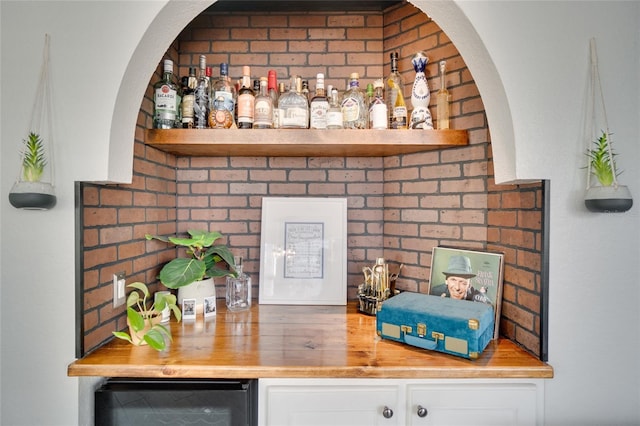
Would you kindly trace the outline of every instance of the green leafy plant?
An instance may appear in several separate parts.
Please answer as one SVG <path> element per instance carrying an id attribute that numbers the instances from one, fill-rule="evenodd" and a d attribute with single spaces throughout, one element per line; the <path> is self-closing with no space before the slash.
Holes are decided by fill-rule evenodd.
<path id="1" fill-rule="evenodd" d="M 214 243 L 223 235 L 218 231 L 211 232 L 200 230 L 188 230 L 189 238 L 157 236 L 146 234 L 147 241 L 154 239 L 179 246 L 186 247 L 186 256 L 174 259 L 167 263 L 160 271 L 159 280 L 167 287 L 173 289 L 179 288 L 204 279 L 228 276 L 236 276 L 234 258 L 227 246 Z"/>
<path id="2" fill-rule="evenodd" d="M 609 145 L 610 141 L 607 134 L 604 130 L 601 135 L 594 143 L 594 148 L 587 150 L 587 155 L 590 160 L 591 172 L 598 180 L 602 186 L 611 186 L 614 181 L 614 170 L 616 169 L 615 156 Z M 616 178 L 620 173 L 615 173 Z"/>
<path id="3" fill-rule="evenodd" d="M 113 336 L 127 341 L 135 345 L 141 345 L 145 343 L 154 349 L 160 351 L 164 350 L 166 346 L 166 339 L 172 340 L 171 332 L 167 327 L 159 323 L 163 311 L 167 306 L 174 315 L 178 322 L 181 320 L 181 312 L 176 303 L 176 296 L 172 294 L 160 294 L 156 295 L 154 302 L 148 307 L 148 300 L 150 297 L 150 293 L 146 285 L 140 282 L 134 282 L 127 286 L 135 289 L 129 293 L 127 300 L 127 322 L 129 326 L 129 333 L 120 331 L 113 332 Z"/>
<path id="4" fill-rule="evenodd" d="M 41 178 L 47 163 L 45 153 L 44 145 L 43 141 L 37 133 L 30 132 L 27 140 L 23 140 L 24 146 L 23 152 L 22 173 L 24 180 L 30 182 L 39 182 Z"/>

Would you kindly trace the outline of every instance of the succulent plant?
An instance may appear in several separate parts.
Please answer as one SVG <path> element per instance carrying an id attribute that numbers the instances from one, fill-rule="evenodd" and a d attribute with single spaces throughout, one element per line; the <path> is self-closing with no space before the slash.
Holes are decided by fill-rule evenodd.
<path id="1" fill-rule="evenodd" d="M 28 140 L 23 140 L 24 143 L 22 169 L 22 174 L 24 181 L 33 182 L 39 182 L 41 178 L 47 163 L 45 153 L 43 141 L 37 133 L 31 132 L 29 134 Z"/>

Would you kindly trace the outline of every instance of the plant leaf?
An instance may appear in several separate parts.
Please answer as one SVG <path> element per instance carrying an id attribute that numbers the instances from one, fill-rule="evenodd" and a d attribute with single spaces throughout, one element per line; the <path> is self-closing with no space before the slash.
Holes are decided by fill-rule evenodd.
<path id="1" fill-rule="evenodd" d="M 187 285 L 204 278 L 206 269 L 204 261 L 193 259 L 178 258 L 172 260 L 163 267 L 160 273 L 160 280 L 167 288 L 175 289 Z"/>
<path id="2" fill-rule="evenodd" d="M 150 330 L 144 335 L 144 341 L 150 346 L 154 349 L 159 351 L 163 350 L 166 346 L 163 333 L 155 328 Z"/>
<path id="3" fill-rule="evenodd" d="M 116 337 L 127 341 L 133 344 L 133 342 L 130 336 L 125 332 L 124 332 L 115 331 L 111 333 Z"/>
<path id="4" fill-rule="evenodd" d="M 137 311 L 129 307 L 127 309 L 127 316 L 129 324 L 134 331 L 138 332 L 144 329 L 145 323 L 143 315 Z"/>

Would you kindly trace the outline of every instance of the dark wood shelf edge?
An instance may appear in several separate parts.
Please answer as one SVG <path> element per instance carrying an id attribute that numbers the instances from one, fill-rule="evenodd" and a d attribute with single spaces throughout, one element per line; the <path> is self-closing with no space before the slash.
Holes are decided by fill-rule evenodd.
<path id="1" fill-rule="evenodd" d="M 266 130 L 252 129 L 248 130 L 232 129 L 221 130 L 215 129 L 146 129 L 145 134 L 145 144 L 166 152 L 179 156 L 270 156 L 293 157 L 299 156 L 364 157 L 375 157 L 395 155 L 458 147 L 468 145 L 468 132 L 464 130 L 363 130 L 337 129 L 324 130 L 306 129 L 272 129 Z"/>

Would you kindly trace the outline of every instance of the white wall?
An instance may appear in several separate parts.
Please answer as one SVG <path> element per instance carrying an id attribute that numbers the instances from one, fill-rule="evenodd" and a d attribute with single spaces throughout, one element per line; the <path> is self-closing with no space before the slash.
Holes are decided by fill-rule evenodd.
<path id="1" fill-rule="evenodd" d="M 511 164 L 496 165 L 502 180 L 551 179 L 550 361 L 557 376 L 547 384 L 546 424 L 640 423 L 640 340 L 639 287 L 635 279 L 640 273 L 639 170 L 635 166 L 640 159 L 640 61 L 640 2 L 532 2 L 462 1 L 454 3 L 417 0 L 412 3 L 429 12 L 453 40 L 476 78 L 489 118 L 497 158 L 512 159 Z M 78 379 L 66 378 L 66 367 L 74 358 L 74 225 L 73 184 L 74 180 L 129 181 L 133 127 L 144 87 L 167 45 L 208 2 L 178 2 L 152 1 L 14 2 L 0 1 L 1 78 L 0 269 L 1 424 L 26 424 L 68 425 L 85 421 L 86 414 L 78 421 Z M 21 212 L 9 206 L 7 195 L 18 169 L 18 150 L 25 133 L 37 80 L 45 31 L 51 35 L 51 53 L 54 81 L 58 205 L 50 212 Z M 629 185 L 637 205 L 625 214 L 587 214 L 582 203 L 585 141 L 581 140 L 588 66 L 588 40 L 596 36 L 610 127 L 615 134 L 622 183 Z M 32 317 L 17 320 L 26 309 Z"/>

